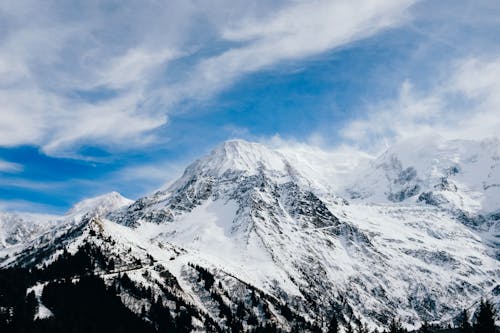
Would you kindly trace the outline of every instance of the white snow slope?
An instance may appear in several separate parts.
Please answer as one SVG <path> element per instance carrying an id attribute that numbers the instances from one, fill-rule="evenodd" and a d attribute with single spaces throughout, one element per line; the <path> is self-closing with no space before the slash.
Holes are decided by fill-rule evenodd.
<path id="1" fill-rule="evenodd" d="M 500 198 L 499 141 L 447 141 L 435 139 L 407 142 L 390 149 L 357 174 L 356 181 L 342 189 L 328 193 L 320 180 L 311 178 L 311 169 L 304 171 L 299 157 L 287 160 L 286 155 L 258 144 L 237 140 L 227 142 L 188 167 L 182 177 L 167 189 L 130 203 L 124 201 L 100 211 L 89 209 L 86 204 L 78 204 L 72 214 L 98 213 L 99 229 L 120 244 L 106 250 L 114 256 L 129 246 L 137 257 L 151 256 L 176 277 L 186 299 L 217 319 L 217 313 L 207 298 L 191 279 L 187 263 L 194 263 L 209 269 L 230 288 L 238 281 L 254 286 L 312 320 L 329 318 L 332 308 L 340 308 L 343 313 L 355 315 L 372 327 L 383 327 L 385 321 L 396 315 L 410 327 L 418 327 L 423 320 L 449 322 L 464 308 L 474 307 L 482 297 L 493 297 L 498 291 L 500 270 L 498 249 Z M 15 251 L 8 247 L 0 252 L 12 254 L 2 265 L 14 263 L 22 251 L 18 244 Z M 26 243 L 24 248 L 50 241 L 36 239 Z M 87 236 L 85 232 L 70 242 L 77 243 Z M 145 284 L 143 275 L 131 275 Z"/>

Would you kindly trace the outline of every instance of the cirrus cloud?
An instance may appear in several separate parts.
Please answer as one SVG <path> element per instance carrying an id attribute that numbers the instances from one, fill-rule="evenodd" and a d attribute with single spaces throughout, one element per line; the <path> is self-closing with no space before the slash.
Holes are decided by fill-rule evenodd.
<path id="1" fill-rule="evenodd" d="M 212 5 L 196 1 L 127 1 L 119 3 L 112 1 L 78 1 L 70 3 L 54 0 L 43 2 L 24 0 L 20 1 L 5 1 L 0 4 L 0 19 L 3 31 L 0 35 L 0 146 L 9 147 L 28 144 L 38 146 L 49 155 L 74 155 L 83 144 L 122 149 L 125 141 L 128 149 L 155 141 L 155 130 L 167 124 L 170 115 L 179 103 L 210 97 L 246 74 L 270 67 L 282 61 L 301 58 L 343 46 L 404 22 L 408 17 L 407 10 L 414 0 L 384 0 L 272 2 L 268 3 L 221 0 Z M 191 59 L 191 63 L 180 76 L 170 69 L 175 62 Z M 224 47 L 211 47 L 214 41 Z"/>
<path id="2" fill-rule="evenodd" d="M 369 107 L 365 116 L 353 120 L 345 125 L 341 132 L 342 136 L 353 144 L 371 149 L 376 149 L 384 146 L 387 141 L 393 142 L 417 135 L 428 135 L 437 134 L 450 139 L 478 139 L 497 136 L 500 125 L 500 84 L 497 78 L 500 77 L 500 58 L 483 58 L 471 57 L 454 62 L 441 77 L 437 75 L 433 87 L 424 92 L 417 89 L 407 80 L 401 84 L 400 92 L 397 99 L 385 101 Z"/>

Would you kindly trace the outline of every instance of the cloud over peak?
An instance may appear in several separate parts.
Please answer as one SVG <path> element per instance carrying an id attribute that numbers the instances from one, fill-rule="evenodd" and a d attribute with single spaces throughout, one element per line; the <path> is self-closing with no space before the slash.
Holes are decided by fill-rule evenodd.
<path id="1" fill-rule="evenodd" d="M 392 142 L 408 138 L 415 135 L 438 134 L 450 139 L 477 139 L 497 136 L 500 125 L 500 85 L 496 78 L 500 76 L 500 58 L 466 58 L 451 64 L 442 74 L 434 78 L 432 87 L 428 87 L 426 91 L 422 91 L 414 87 L 410 81 L 406 80 L 401 84 L 399 96 L 393 100 L 386 100 L 368 107 L 368 112 L 361 117 L 351 121 L 343 127 L 341 133 L 344 138 L 355 144 L 366 148 L 377 144 L 381 146 L 386 141 Z"/>

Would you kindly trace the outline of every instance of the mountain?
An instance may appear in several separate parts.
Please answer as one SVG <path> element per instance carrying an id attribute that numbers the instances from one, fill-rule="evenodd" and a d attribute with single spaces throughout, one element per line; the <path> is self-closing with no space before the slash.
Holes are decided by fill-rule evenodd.
<path id="1" fill-rule="evenodd" d="M 0 212 L 0 249 L 4 248 L 28 241 L 55 226 L 59 221 L 59 216 L 39 214 L 21 213 Z"/>
<path id="2" fill-rule="evenodd" d="M 59 224 L 42 231 L 38 237 L 28 237 L 20 244 L 0 250 L 3 268 L 18 265 L 39 270 L 28 289 L 37 291 L 39 317 L 40 308 L 47 308 L 49 315 L 57 312 L 57 306 L 44 306 L 46 285 L 64 275 L 78 280 L 92 272 L 117 294 L 124 305 L 141 319 L 157 328 L 162 327 L 155 314 L 159 305 L 172 318 L 185 318 L 189 328 L 209 331 L 275 328 L 286 331 L 324 329 L 332 316 L 337 316 L 341 324 L 361 322 L 373 328 L 382 328 L 396 316 L 409 327 L 418 327 L 424 320 L 445 323 L 452 323 L 464 308 L 474 308 L 482 297 L 499 297 L 498 214 L 499 140 L 481 142 L 432 140 L 421 142 L 406 142 L 392 148 L 348 178 L 356 180 L 335 191 L 302 163 L 283 152 L 240 140 L 232 140 L 224 143 L 187 167 L 183 175 L 168 188 L 129 203 L 116 193 L 77 204 Z"/>
<path id="3" fill-rule="evenodd" d="M 111 192 L 106 194 L 98 196 L 93 198 L 85 199 L 73 206 L 66 215 L 69 218 L 78 219 L 76 218 L 81 217 L 87 214 L 96 215 L 102 215 L 104 216 L 111 212 L 133 203 L 133 200 L 124 197 L 117 192 Z"/>
<path id="4" fill-rule="evenodd" d="M 404 141 L 392 147 L 362 170 L 357 171 L 357 179 L 346 190 L 350 199 L 360 199 L 373 202 L 402 202 L 411 203 L 420 202 L 457 209 L 473 214 L 489 214 L 498 212 L 500 205 L 500 143 L 498 138 L 483 141 L 459 140 L 447 141 L 438 136 L 422 138 L 416 138 Z"/>
<path id="5" fill-rule="evenodd" d="M 65 214 L 61 216 L 55 215 L 26 213 L 18 212 L 0 212 L 0 254 L 3 249 L 4 255 L 8 255 L 12 251 L 18 249 L 22 249 L 24 245 L 39 238 L 43 235 L 47 233 L 49 234 L 55 230 L 68 228 L 73 225 L 81 223 L 83 217 L 87 215 L 105 215 L 124 206 L 130 205 L 133 201 L 126 198 L 116 192 L 112 192 L 99 196 L 83 200 L 75 205 Z"/>

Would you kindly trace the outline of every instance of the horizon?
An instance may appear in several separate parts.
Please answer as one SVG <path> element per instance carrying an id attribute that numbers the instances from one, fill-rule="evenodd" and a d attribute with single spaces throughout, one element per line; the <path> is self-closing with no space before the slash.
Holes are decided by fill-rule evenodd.
<path id="1" fill-rule="evenodd" d="M 376 155 L 386 148 L 417 134 L 421 136 L 438 134 L 447 139 L 481 139 L 498 136 L 500 125 L 500 19 L 500 4 L 493 1 L 357 1 L 268 2 L 249 5 L 244 1 L 230 2 L 224 0 L 214 5 L 177 1 L 140 4 L 126 1 L 119 6 L 111 2 L 64 2 L 8 1 L 0 4 L 0 161 L 0 211 L 25 211 L 60 214 L 81 200 L 115 190 L 127 198 L 136 199 L 155 190 L 181 173 L 183 167 L 224 141 L 236 139 L 262 143 L 280 149 L 309 148 L 334 154 L 338 153 Z"/>

